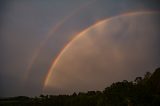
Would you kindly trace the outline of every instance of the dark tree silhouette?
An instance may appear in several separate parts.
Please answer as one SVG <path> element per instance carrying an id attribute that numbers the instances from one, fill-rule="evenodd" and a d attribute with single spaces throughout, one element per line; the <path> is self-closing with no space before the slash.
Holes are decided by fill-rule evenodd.
<path id="1" fill-rule="evenodd" d="M 146 72 L 146 74 L 142 77 L 136 77 L 134 81 L 132 82 L 133 81 L 127 82 L 129 81 L 125 80 L 121 82 L 116 82 L 111 85 L 112 86 L 106 87 L 104 91 L 89 91 L 86 93 L 81 92 L 77 93 L 73 93 L 72 95 L 57 95 L 59 96 L 51 95 L 44 95 L 42 94 L 38 97 L 31 98 L 23 96 L 14 97 L 10 98 L 1 98 L 0 101 L 0 106 L 160 106 L 160 68 L 157 68 L 153 74 L 149 73 L 151 72 Z"/>

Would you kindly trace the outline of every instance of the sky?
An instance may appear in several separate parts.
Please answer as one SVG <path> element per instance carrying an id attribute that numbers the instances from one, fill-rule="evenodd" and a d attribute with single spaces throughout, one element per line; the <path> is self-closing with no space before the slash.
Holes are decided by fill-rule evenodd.
<path id="1" fill-rule="evenodd" d="M 92 90 L 102 90 L 115 81 L 130 80 L 134 80 L 135 77 L 144 75 L 148 71 L 153 72 L 155 68 L 160 67 L 160 49 L 159 45 L 160 35 L 159 25 L 160 13 L 160 4 L 159 0 L 75 0 L 7 0 L 1 0 L 0 3 L 0 79 L 0 97 L 24 95 L 29 96 L 36 96 L 42 94 L 66 94 L 83 91 Z"/>

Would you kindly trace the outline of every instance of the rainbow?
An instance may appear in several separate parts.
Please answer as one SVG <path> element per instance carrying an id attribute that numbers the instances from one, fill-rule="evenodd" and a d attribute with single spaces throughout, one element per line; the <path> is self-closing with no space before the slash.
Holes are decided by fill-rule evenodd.
<path id="1" fill-rule="evenodd" d="M 44 89 L 45 91 L 45 87 L 46 88 L 48 84 L 52 74 L 55 68 L 58 63 L 58 62 L 63 54 L 64 53 L 65 53 L 68 48 L 72 45 L 74 41 L 78 39 L 88 31 L 94 27 L 98 26 L 99 24 L 106 23 L 110 21 L 119 17 L 136 16 L 135 15 L 149 14 L 158 13 L 160 12 L 158 11 L 142 11 L 138 12 L 130 12 L 118 15 L 119 16 L 116 16 L 109 18 L 99 21 L 87 28 L 76 35 L 70 40 L 70 42 L 65 45 L 64 48 L 63 47 L 59 54 L 56 58 L 54 61 L 53 59 L 53 61 L 50 68 L 49 69 L 44 81 L 43 91 Z"/>

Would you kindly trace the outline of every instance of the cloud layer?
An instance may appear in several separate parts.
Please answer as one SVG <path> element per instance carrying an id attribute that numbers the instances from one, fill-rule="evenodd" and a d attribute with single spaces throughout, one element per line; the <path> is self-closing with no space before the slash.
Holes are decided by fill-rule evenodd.
<path id="1" fill-rule="evenodd" d="M 59 94 L 60 93 L 73 93 L 74 91 L 103 90 L 107 86 L 116 81 L 128 80 L 132 80 L 137 76 L 143 75 L 147 71 L 151 71 L 160 65 L 160 59 L 159 52 L 160 54 L 160 49 L 157 44 L 159 44 L 158 39 L 160 39 L 160 31 L 158 30 L 160 14 L 152 13 L 143 13 L 135 15 L 129 15 L 117 17 L 109 21 L 105 21 L 93 26 L 88 31 L 84 33 L 77 39 L 72 41 L 70 46 L 64 51 L 53 70 L 52 74 L 49 79 L 48 84 L 46 87 L 46 91 L 50 92 L 50 90 L 55 93 Z"/>
<path id="2" fill-rule="evenodd" d="M 146 11 L 160 11 L 160 0 L 11 0 L 0 0 L 0 97 L 7 96 L 15 96 L 22 95 L 33 96 L 38 95 L 42 93 L 42 89 L 48 70 L 63 48 L 75 35 L 95 23 L 108 18 L 122 14 L 131 12 Z M 89 48 L 94 48 L 87 53 L 95 52 L 90 57 L 86 58 L 86 65 L 89 61 L 90 64 L 89 58 L 93 58 L 95 55 L 99 56 L 99 60 L 96 60 L 102 62 L 101 49 L 98 53 L 97 49 L 103 47 L 103 43 L 99 43 L 103 37 L 95 38 L 91 38 L 89 34 L 88 37 L 83 39 L 85 44 L 81 44 Z M 121 52 L 115 52 L 111 55 L 118 56 L 115 58 L 123 59 L 121 55 L 116 54 L 124 54 Z M 155 28 L 159 28 L 158 23 L 156 18 L 152 23 Z M 96 30 L 100 30 L 99 34 L 102 33 L 102 27 L 98 28 L 92 33 L 98 33 Z M 95 65 L 93 68 L 99 69 L 99 65 L 96 67 L 97 63 L 93 61 L 92 64 Z M 113 32 L 113 27 L 110 23 L 110 27 L 106 27 Z M 81 53 L 80 57 L 85 56 L 86 51 Z M 119 51 L 120 47 L 109 51 Z M 124 40 L 125 38 L 118 36 L 116 38 L 118 42 L 119 37 Z M 56 88 L 51 87 L 53 88 L 50 90 L 56 92 Z M 124 32 L 121 27 L 119 34 Z M 159 53 L 159 50 L 154 49 L 155 53 Z M 153 46 L 158 49 L 158 43 Z M 92 67 L 88 66 L 88 70 L 92 70 Z M 49 34 L 51 36 L 46 40 L 45 40 Z M 53 30 L 59 25 L 56 31 Z M 103 33 L 109 33 L 107 29 L 107 31 Z M 109 44 L 113 44 L 111 40 Z M 117 26 L 115 30 L 119 27 L 116 23 Z M 78 39 L 80 40 L 80 45 L 82 40 Z M 78 79 L 82 79 L 77 76 Z M 145 28 L 143 28 L 145 33 Z M 110 53 L 105 53 L 108 55 Z M 76 46 L 81 47 L 83 46 Z M 79 49 L 82 50 L 82 48 Z M 154 60 L 154 58 L 151 59 Z"/>

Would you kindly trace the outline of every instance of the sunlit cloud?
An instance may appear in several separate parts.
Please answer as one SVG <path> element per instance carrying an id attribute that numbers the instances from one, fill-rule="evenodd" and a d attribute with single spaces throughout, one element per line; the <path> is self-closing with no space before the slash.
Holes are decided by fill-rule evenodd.
<path id="1" fill-rule="evenodd" d="M 66 46 L 62 51 L 57 58 L 53 63 L 52 67 L 50 68 L 49 73 L 46 79 L 45 85 L 46 89 L 43 89 L 47 91 L 47 87 L 50 91 L 50 89 L 59 89 L 58 93 L 63 93 L 67 92 L 69 93 L 73 93 L 72 89 L 76 89 L 77 91 L 90 90 L 96 90 L 94 89 L 102 90 L 105 86 L 110 84 L 116 81 L 128 79 L 133 80 L 132 76 L 144 74 L 140 70 L 150 69 L 154 69 L 159 63 L 156 53 L 153 51 L 160 48 L 152 48 L 155 44 L 155 39 L 159 38 L 159 33 L 157 26 L 154 22 L 156 17 L 160 16 L 158 12 L 138 12 L 134 13 L 129 13 L 108 19 L 101 21 L 85 30 L 79 34 L 70 42 Z M 145 63 L 145 68 L 143 67 Z"/>

